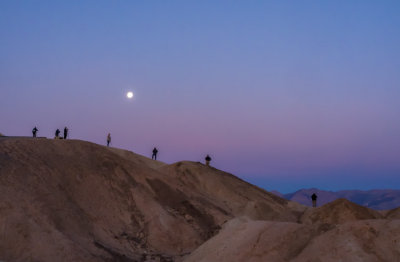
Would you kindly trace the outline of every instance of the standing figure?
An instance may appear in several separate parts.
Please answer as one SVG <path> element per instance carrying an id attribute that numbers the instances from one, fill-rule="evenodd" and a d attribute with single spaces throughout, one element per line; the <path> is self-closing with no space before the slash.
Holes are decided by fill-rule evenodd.
<path id="1" fill-rule="evenodd" d="M 208 154 L 205 158 L 206 164 L 208 167 L 210 165 L 210 161 L 212 160 L 210 156 Z"/>
<path id="2" fill-rule="evenodd" d="M 315 207 L 317 206 L 317 196 L 314 192 L 311 196 L 312 202 L 312 206 Z"/>
<path id="3" fill-rule="evenodd" d="M 55 132 L 55 138 L 58 139 L 59 137 L 60 131 L 58 128 Z"/>
<path id="4" fill-rule="evenodd" d="M 33 137 L 36 137 L 36 135 L 38 131 L 37 127 L 35 126 L 32 130 Z"/>
<path id="5" fill-rule="evenodd" d="M 158 151 L 156 147 L 155 146 L 152 152 L 153 154 L 152 155 L 152 159 L 156 160 L 157 159 L 157 155 Z"/>
<path id="6" fill-rule="evenodd" d="M 66 126 L 64 129 L 64 137 L 62 138 L 67 139 L 68 133 L 68 129 Z"/>
<path id="7" fill-rule="evenodd" d="M 108 133 L 107 138 L 107 146 L 108 148 L 111 142 L 111 137 L 110 133 Z"/>

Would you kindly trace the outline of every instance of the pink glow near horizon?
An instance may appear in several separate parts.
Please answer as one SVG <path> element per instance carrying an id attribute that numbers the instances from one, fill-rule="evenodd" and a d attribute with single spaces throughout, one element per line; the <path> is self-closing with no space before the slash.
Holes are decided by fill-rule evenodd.
<path id="1" fill-rule="evenodd" d="M 197 3 L 172 2 L 155 4 L 143 3 L 110 3 L 98 1 L 96 5 L 86 1 L 76 5 L 68 2 L 58 3 L 0 2 L 0 38 L 2 42 L 0 53 L 0 132 L 9 135 L 29 135 L 33 126 L 38 125 L 40 135 L 52 137 L 56 128 L 70 127 L 71 137 L 104 144 L 107 132 L 111 132 L 114 146 L 149 155 L 154 145 L 159 148 L 160 160 L 170 162 L 185 160 L 202 161 L 205 154 L 212 154 L 214 166 L 247 178 L 274 179 L 285 184 L 290 177 L 312 184 L 317 176 L 340 188 L 362 177 L 369 181 L 361 187 L 400 185 L 400 103 L 400 65 L 399 2 L 381 3 L 373 1 L 310 4 L 304 3 L 215 3 L 204 1 Z M 135 98 L 129 102 L 124 95 L 129 89 L 135 93 Z M 320 179 L 317 185 L 326 185 Z"/>

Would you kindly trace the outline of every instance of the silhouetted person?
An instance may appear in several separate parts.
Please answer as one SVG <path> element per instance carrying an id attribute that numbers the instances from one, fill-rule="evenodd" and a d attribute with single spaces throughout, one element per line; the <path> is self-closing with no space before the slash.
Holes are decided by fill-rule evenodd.
<path id="1" fill-rule="evenodd" d="M 107 147 L 109 147 L 109 145 L 111 142 L 111 137 L 110 133 L 108 133 L 107 138 Z"/>
<path id="2" fill-rule="evenodd" d="M 64 137 L 62 138 L 67 139 L 68 133 L 68 129 L 66 126 L 64 129 Z"/>
<path id="3" fill-rule="evenodd" d="M 312 202 L 312 206 L 315 207 L 316 207 L 317 203 L 317 196 L 314 192 L 311 196 Z"/>
<path id="4" fill-rule="evenodd" d="M 156 160 L 157 159 L 157 155 L 158 151 L 156 147 L 155 147 L 152 152 L 153 154 L 152 155 L 152 159 Z"/>
<path id="5" fill-rule="evenodd" d="M 55 138 L 59 138 L 60 131 L 58 128 L 55 132 Z"/>
<path id="6" fill-rule="evenodd" d="M 38 131 L 37 127 L 35 126 L 32 130 L 33 137 L 36 137 L 36 135 Z"/>
<path id="7" fill-rule="evenodd" d="M 208 167 L 210 165 L 210 161 L 212 160 L 210 156 L 208 154 L 205 158 L 206 164 Z"/>

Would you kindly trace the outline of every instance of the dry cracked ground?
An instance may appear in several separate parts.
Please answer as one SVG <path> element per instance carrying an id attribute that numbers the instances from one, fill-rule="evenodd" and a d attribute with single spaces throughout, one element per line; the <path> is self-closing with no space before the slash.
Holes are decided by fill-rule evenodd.
<path id="1" fill-rule="evenodd" d="M 314 209 L 283 199 L 248 183 L 232 175 L 196 162 L 180 162 L 169 165 L 126 151 L 77 140 L 60 140 L 0 137 L 0 261 L 86 261 L 175 261 L 180 262 L 247 261 L 400 261 L 400 209 L 384 211 L 375 211 L 342 199 Z"/>

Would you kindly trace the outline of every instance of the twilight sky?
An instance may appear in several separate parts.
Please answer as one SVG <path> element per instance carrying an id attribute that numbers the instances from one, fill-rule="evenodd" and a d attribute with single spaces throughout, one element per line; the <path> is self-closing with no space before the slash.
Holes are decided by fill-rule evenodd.
<path id="1" fill-rule="evenodd" d="M 30 135 L 34 125 L 38 127 L 40 136 L 52 137 L 56 128 L 70 127 L 72 137 L 103 144 L 109 131 L 113 137 L 112 145 L 150 156 L 153 147 L 158 146 L 160 160 L 170 163 L 181 160 L 201 161 L 208 152 L 213 158 L 213 165 L 267 189 L 289 192 L 302 188 L 316 187 L 329 190 L 385 188 L 400 188 L 400 1 L 339 0 L 335 1 L 79 1 L 32 1 L 0 1 L 0 132 L 9 135 Z M 124 96 L 127 91 L 135 92 L 135 99 L 130 101 Z"/>

